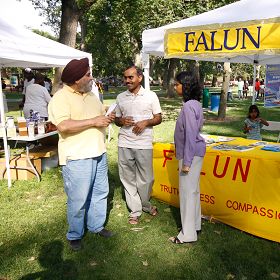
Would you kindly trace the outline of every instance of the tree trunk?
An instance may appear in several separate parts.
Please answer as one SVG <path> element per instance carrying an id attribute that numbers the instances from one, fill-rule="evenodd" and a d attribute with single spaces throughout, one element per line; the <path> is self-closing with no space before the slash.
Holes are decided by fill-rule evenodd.
<path id="1" fill-rule="evenodd" d="M 256 78 L 260 79 L 258 78 L 260 78 L 260 73 L 261 65 L 257 65 L 256 68 Z"/>
<path id="2" fill-rule="evenodd" d="M 79 21 L 80 22 L 81 30 L 81 41 L 80 50 L 82 51 L 86 51 L 86 38 L 87 30 L 85 22 L 82 18 L 82 16 Z"/>
<path id="3" fill-rule="evenodd" d="M 61 16 L 61 25 L 60 29 L 59 42 L 71 47 L 75 48 L 76 39 L 76 35 L 78 23 L 81 11 L 79 10 L 75 0 L 62 0 L 62 4 L 61 9 L 62 13 Z M 59 89 L 60 85 L 62 70 L 62 68 L 56 68 L 55 71 L 52 93 L 53 94 Z"/>
<path id="4" fill-rule="evenodd" d="M 136 67 L 141 67 L 141 57 L 139 52 L 135 54 L 134 57 L 134 65 L 138 66 Z"/>
<path id="5" fill-rule="evenodd" d="M 164 60 L 163 72 L 163 76 L 162 74 L 163 78 L 162 85 L 164 90 L 167 90 L 168 84 L 167 85 L 168 77 L 168 71 L 165 70 L 169 68 L 169 66 L 170 60 L 166 59 L 167 60 Z"/>
<path id="6" fill-rule="evenodd" d="M 230 68 L 230 64 L 229 62 L 225 62 L 224 64 L 223 83 L 221 91 L 219 108 L 218 115 L 218 119 L 221 120 L 225 119 L 226 115 L 227 99 L 227 94 L 229 86 L 231 70 Z"/>
<path id="7" fill-rule="evenodd" d="M 173 82 L 174 84 L 174 79 L 176 72 L 176 68 L 178 61 L 178 59 L 172 58 L 170 59 L 169 60 L 168 68 L 167 81 L 167 97 L 170 98 L 174 98 L 175 96 L 174 87 Z"/>

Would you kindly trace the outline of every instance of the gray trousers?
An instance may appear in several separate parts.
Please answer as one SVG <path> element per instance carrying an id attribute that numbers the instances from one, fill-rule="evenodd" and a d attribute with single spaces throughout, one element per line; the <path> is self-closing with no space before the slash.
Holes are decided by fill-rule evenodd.
<path id="1" fill-rule="evenodd" d="M 137 217 L 141 215 L 143 211 L 147 212 L 151 212 L 151 204 L 149 201 L 154 181 L 153 168 L 153 149 L 135 149 L 118 147 L 118 161 L 119 173 L 120 179 L 124 187 L 126 200 L 127 205 L 131 212 L 129 217 Z"/>
<path id="2" fill-rule="evenodd" d="M 182 225 L 182 229 L 177 237 L 180 241 L 187 242 L 192 242 L 197 240 L 197 230 L 201 230 L 201 215 L 200 192 L 200 174 L 203 162 L 203 157 L 199 157 L 195 156 L 192 162 L 189 173 L 185 173 L 181 172 L 183 160 L 179 160 L 179 187 L 180 209 L 181 221 Z"/>

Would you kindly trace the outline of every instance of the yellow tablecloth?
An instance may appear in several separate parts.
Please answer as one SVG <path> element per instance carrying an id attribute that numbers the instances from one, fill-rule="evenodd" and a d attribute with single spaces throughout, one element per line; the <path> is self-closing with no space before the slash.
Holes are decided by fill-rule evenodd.
<path id="1" fill-rule="evenodd" d="M 274 152 L 261 150 L 261 147 L 256 147 L 251 150 L 239 152 L 240 151 L 224 151 L 211 149 L 220 142 L 207 147 L 201 174 L 201 197 L 202 214 L 210 216 L 222 222 L 252 234 L 258 236 L 275 241 L 280 242 L 280 152 Z M 154 143 L 154 165 L 155 181 L 152 195 L 156 198 L 174 206 L 179 206 L 178 175 L 178 162 L 175 157 L 175 150 L 173 144 L 160 143 Z M 234 138 L 234 140 L 224 143 L 232 145 L 246 145 L 258 142 L 241 138 Z"/>

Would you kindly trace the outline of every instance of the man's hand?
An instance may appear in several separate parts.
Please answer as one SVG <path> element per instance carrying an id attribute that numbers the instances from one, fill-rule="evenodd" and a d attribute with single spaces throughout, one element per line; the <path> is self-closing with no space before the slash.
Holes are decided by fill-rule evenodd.
<path id="1" fill-rule="evenodd" d="M 182 168 L 181 172 L 182 171 L 184 173 L 188 173 L 190 171 L 190 167 L 188 166 L 183 165 Z"/>
<path id="2" fill-rule="evenodd" d="M 107 117 L 108 117 L 111 123 L 114 122 L 116 115 L 116 113 L 115 112 L 111 112 Z"/>
<path id="3" fill-rule="evenodd" d="M 146 128 L 148 124 L 147 120 L 142 120 L 144 121 L 140 121 L 136 123 L 135 124 L 132 130 L 132 132 L 136 134 L 137 135 L 141 134 L 145 128 Z"/>
<path id="4" fill-rule="evenodd" d="M 111 120 L 109 116 L 99 116 L 92 119 L 92 122 L 93 120 L 92 125 L 93 127 L 102 128 L 100 127 L 105 127 L 109 126 L 109 125 L 111 122 Z"/>
<path id="5" fill-rule="evenodd" d="M 134 117 L 128 116 L 127 117 L 123 117 L 121 118 L 121 122 L 122 126 L 133 126 L 135 124 L 133 118 Z"/>

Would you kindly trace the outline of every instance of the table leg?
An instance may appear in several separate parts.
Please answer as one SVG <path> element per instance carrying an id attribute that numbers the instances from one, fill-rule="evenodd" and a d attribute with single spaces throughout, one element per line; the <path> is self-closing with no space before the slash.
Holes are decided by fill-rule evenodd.
<path id="1" fill-rule="evenodd" d="M 34 172 L 37 178 L 38 182 L 40 182 L 40 176 L 35 167 L 31 161 L 30 157 L 29 156 L 29 148 L 27 144 L 26 146 L 26 158 L 31 168 Z"/>

